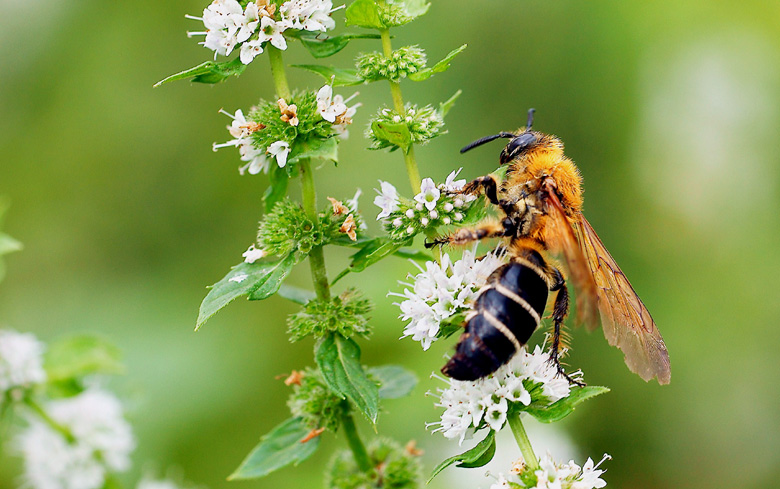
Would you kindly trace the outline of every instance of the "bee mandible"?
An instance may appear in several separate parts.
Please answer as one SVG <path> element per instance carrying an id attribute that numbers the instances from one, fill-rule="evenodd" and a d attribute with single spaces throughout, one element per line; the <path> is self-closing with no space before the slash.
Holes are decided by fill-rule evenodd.
<path id="1" fill-rule="evenodd" d="M 655 377 L 662 385 L 670 382 L 670 364 L 666 346 L 648 310 L 582 213 L 582 176 L 573 161 L 564 155 L 562 141 L 555 136 L 531 131 L 534 109 L 529 109 L 527 126 L 515 132 L 504 132 L 479 139 L 461 149 L 462 153 L 499 138 L 511 139 L 500 154 L 500 165 L 508 165 L 505 178 L 501 181 L 494 175 L 486 175 L 467 183 L 458 193 L 486 197 L 498 210 L 499 218 L 488 219 L 473 228 L 464 228 L 425 245 L 462 245 L 488 238 L 503 238 L 510 261 L 492 273 L 465 321 L 465 329 L 456 347 L 456 352 L 442 369 L 442 373 L 459 380 L 476 380 L 494 372 L 526 344 L 543 317 L 549 293 L 556 293 L 552 311 L 553 332 L 550 357 L 561 375 L 574 382 L 562 369 L 559 358 L 561 351 L 561 328 L 569 310 L 568 282 L 576 291 L 576 322 L 593 331 L 601 322 L 607 342 L 623 350 L 628 368 L 647 381 Z M 557 265 L 558 260 L 565 265 L 566 275 Z"/>

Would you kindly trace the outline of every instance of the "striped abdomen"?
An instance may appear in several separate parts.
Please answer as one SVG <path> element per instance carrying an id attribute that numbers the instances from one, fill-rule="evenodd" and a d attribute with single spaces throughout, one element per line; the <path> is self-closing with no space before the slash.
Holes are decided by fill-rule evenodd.
<path id="1" fill-rule="evenodd" d="M 473 313 L 466 319 L 465 330 L 456 347 L 456 353 L 442 369 L 443 374 L 458 380 L 475 380 L 491 374 L 508 361 L 528 341 L 534 330 L 538 327 L 546 305 L 548 294 L 548 284 L 540 274 L 544 267 L 541 256 L 532 251 L 533 259 L 538 257 L 540 266 L 529 267 L 530 263 L 514 262 L 501 266 L 489 277 L 487 287 L 476 300 Z"/>

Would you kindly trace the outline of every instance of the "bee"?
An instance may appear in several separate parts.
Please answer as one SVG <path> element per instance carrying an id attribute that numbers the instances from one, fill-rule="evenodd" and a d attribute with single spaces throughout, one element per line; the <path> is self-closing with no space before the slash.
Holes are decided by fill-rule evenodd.
<path id="1" fill-rule="evenodd" d="M 670 382 L 670 364 L 666 346 L 648 310 L 582 213 L 582 176 L 573 161 L 564 155 L 564 146 L 560 138 L 531 130 L 535 110 L 530 108 L 526 127 L 514 132 L 504 132 L 479 139 L 461 149 L 462 153 L 499 138 L 510 139 L 500 154 L 500 165 L 508 165 L 505 178 L 501 181 L 494 175 L 483 176 L 468 183 L 455 193 L 486 197 L 497 209 L 500 218 L 487 219 L 473 228 L 462 228 L 452 234 L 439 237 L 425 245 L 461 245 L 488 238 L 502 238 L 511 260 L 492 273 L 465 320 L 465 329 L 456 346 L 456 352 L 442 369 L 443 374 L 459 380 L 474 380 L 487 376 L 504 364 L 524 345 L 539 326 L 547 304 L 548 294 L 555 293 L 551 314 L 553 329 L 550 359 L 570 382 L 577 383 L 566 374 L 560 364 L 562 325 L 569 312 L 568 282 L 576 292 L 576 322 L 593 331 L 601 323 L 608 343 L 623 350 L 628 368 L 647 381 L 655 377 L 661 385 Z M 564 264 L 567 275 L 558 267 L 559 261 Z"/>

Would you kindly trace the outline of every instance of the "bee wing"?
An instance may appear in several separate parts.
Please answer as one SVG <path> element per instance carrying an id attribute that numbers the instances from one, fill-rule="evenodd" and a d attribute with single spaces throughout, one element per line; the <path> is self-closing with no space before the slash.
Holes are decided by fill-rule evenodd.
<path id="1" fill-rule="evenodd" d="M 544 239 L 548 249 L 554 254 L 563 258 L 569 273 L 569 279 L 576 291 L 576 324 L 585 324 L 589 330 L 595 329 L 599 323 L 597 288 L 585 257 L 577 240 L 571 225 L 555 192 L 551 189 L 546 192 L 545 200 L 547 213 L 547 222 L 544 228 Z"/>
<path id="2" fill-rule="evenodd" d="M 575 224 L 580 241 L 581 248 L 597 286 L 598 301 L 605 337 L 610 345 L 619 347 L 624 353 L 626 363 L 631 371 L 637 374 L 647 382 L 656 376 L 660 384 L 668 384 L 670 380 L 670 362 L 665 344 L 649 312 L 630 284 L 628 280 L 584 216 L 580 215 Z"/>

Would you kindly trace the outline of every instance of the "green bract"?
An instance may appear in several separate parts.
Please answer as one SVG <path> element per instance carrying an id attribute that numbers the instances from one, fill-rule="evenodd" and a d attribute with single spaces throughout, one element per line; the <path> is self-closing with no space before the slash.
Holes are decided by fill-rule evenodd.
<path id="1" fill-rule="evenodd" d="M 343 402 L 341 397 L 333 393 L 325 383 L 320 372 L 314 369 L 307 368 L 302 374 L 299 384 L 293 384 L 294 391 L 290 396 L 287 403 L 294 417 L 300 417 L 310 429 L 325 428 L 330 431 L 335 432 L 340 425 L 342 416 L 347 412 L 348 406 Z"/>
<path id="2" fill-rule="evenodd" d="M 425 67 L 427 60 L 424 50 L 415 46 L 406 46 L 393 51 L 389 57 L 383 55 L 378 52 L 363 54 L 357 58 L 358 76 L 367 81 L 374 81 L 385 79 L 397 82 L 401 79 L 418 72 Z"/>
<path id="3" fill-rule="evenodd" d="M 366 132 L 366 137 L 372 141 L 372 149 L 383 149 L 388 148 L 392 150 L 400 148 L 406 151 L 405 147 L 414 144 L 425 144 L 435 137 L 445 134 L 443 116 L 441 112 L 430 105 L 420 108 L 416 105 L 406 104 L 403 114 L 389 108 L 384 108 L 372 119 L 369 127 Z"/>
<path id="4" fill-rule="evenodd" d="M 364 472 L 359 469 L 351 452 L 347 451 L 336 454 L 331 461 L 326 476 L 325 487 L 329 489 L 411 489 L 421 487 L 422 467 L 418 457 L 410 450 L 403 449 L 397 442 L 384 438 L 378 438 L 368 448 L 372 471 Z"/>
<path id="5" fill-rule="evenodd" d="M 484 199 L 479 199 L 466 202 L 462 196 L 443 192 L 432 211 L 417 201 L 403 198 L 399 198 L 399 209 L 391 213 L 385 220 L 385 229 L 389 236 L 397 242 L 406 240 L 413 236 L 422 232 L 434 232 L 438 227 L 451 225 L 460 226 L 478 221 L 485 215 Z"/>
<path id="6" fill-rule="evenodd" d="M 356 335 L 367 336 L 370 332 L 367 315 L 372 309 L 370 301 L 366 299 L 355 289 L 349 289 L 338 296 L 326 301 L 320 300 L 313 300 L 308 302 L 301 311 L 288 318 L 289 331 L 291 341 L 297 341 L 307 336 L 321 337 L 335 331 L 348 338 Z"/>

